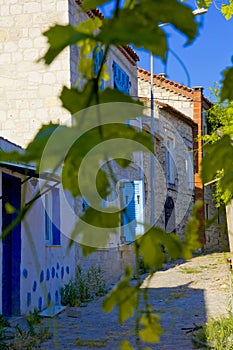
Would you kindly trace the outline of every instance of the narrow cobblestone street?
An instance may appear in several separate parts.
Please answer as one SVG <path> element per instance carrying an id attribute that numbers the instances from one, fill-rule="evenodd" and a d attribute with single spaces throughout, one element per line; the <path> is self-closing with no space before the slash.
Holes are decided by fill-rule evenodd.
<path id="1" fill-rule="evenodd" d="M 226 254 L 222 253 L 217 253 L 196 257 L 187 262 L 177 265 L 168 265 L 164 271 L 160 271 L 154 274 L 150 281 L 149 287 L 150 301 L 155 311 L 159 314 L 163 332 L 160 343 L 156 344 L 147 344 L 151 349 L 160 350 L 190 350 L 194 348 L 191 339 L 191 333 L 187 333 L 187 329 L 202 325 L 211 317 L 217 317 L 223 314 L 227 314 L 229 299 L 229 268 L 226 262 Z M 80 349 L 84 350 L 98 348 L 109 350 L 115 349 L 119 349 L 120 342 L 124 339 L 133 340 L 133 319 L 128 320 L 124 325 L 119 326 L 117 322 L 117 310 L 115 310 L 108 315 L 104 314 L 101 308 L 102 299 L 92 302 L 87 307 L 73 308 L 68 308 L 63 313 L 52 319 L 43 319 L 44 325 L 49 326 L 54 333 L 53 338 L 46 342 L 41 344 L 41 348 L 50 350 L 61 349 Z M 144 286 L 148 283 L 145 277 Z"/>

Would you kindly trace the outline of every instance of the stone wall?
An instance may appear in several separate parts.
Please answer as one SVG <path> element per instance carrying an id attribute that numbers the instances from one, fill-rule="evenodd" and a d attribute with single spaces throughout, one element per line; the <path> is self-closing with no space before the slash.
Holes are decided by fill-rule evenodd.
<path id="1" fill-rule="evenodd" d="M 116 283 L 123 274 L 126 266 L 131 266 L 134 270 L 135 262 L 135 257 L 132 245 L 122 245 L 114 248 L 108 249 L 99 249 L 95 252 L 90 255 L 86 256 L 86 257 L 82 255 L 81 249 L 79 245 L 77 245 L 76 252 L 76 260 L 77 264 L 81 266 L 83 271 L 88 270 L 92 265 L 96 267 L 100 266 L 103 272 L 103 276 L 106 282 L 107 286 Z"/>
<path id="2" fill-rule="evenodd" d="M 155 84 L 153 88 L 154 98 L 159 102 L 168 104 L 193 119 L 193 103 L 190 98 L 185 97 L 180 94 L 173 92 L 165 88 L 156 85 Z M 150 95 L 150 85 L 148 82 L 141 79 L 138 79 L 138 93 L 139 97 L 149 97 Z"/>
<path id="3" fill-rule="evenodd" d="M 26 146 L 31 140 L 38 130 L 41 124 L 51 122 L 60 123 L 65 122 L 70 118 L 68 113 L 62 108 L 58 96 L 63 85 L 69 85 L 70 81 L 69 58 L 69 49 L 67 49 L 48 67 L 42 62 L 36 61 L 43 56 L 47 49 L 46 38 L 41 34 L 55 23 L 67 24 L 69 22 L 68 11 L 68 0 L 2 0 L 0 9 L 1 13 L 0 26 L 0 44 L 1 54 L 0 63 L 1 77 L 0 100 L 0 128 L 2 136 L 22 146 Z"/>
<path id="4" fill-rule="evenodd" d="M 229 251 L 229 240 L 227 230 L 226 215 L 224 207 L 216 208 L 216 203 L 213 201 L 214 187 L 213 185 L 209 185 L 204 187 L 204 195 L 205 203 L 204 201 L 205 217 L 208 221 L 215 217 L 214 223 L 207 229 L 205 230 L 206 240 L 204 248 L 207 251 L 213 252 L 224 251 Z"/>
<path id="5" fill-rule="evenodd" d="M 155 123 L 159 122 L 159 134 L 155 139 L 155 168 L 154 172 L 155 184 L 155 213 L 156 225 L 165 228 L 165 204 L 168 198 L 173 200 L 174 208 L 171 212 L 171 216 L 167 223 L 166 231 L 170 232 L 175 231 L 182 239 L 184 236 L 184 228 L 192 208 L 194 197 L 193 162 L 193 152 L 192 154 L 193 144 L 192 127 L 167 111 L 162 109 L 157 106 L 155 109 Z M 146 221 L 150 223 L 151 207 L 151 178 L 150 174 L 151 170 L 151 159 L 149 155 L 144 155 L 144 169 L 147 181 L 145 185 L 146 191 Z M 175 174 L 174 183 L 169 183 L 168 176 L 168 161 L 167 157 L 168 145 L 168 139 L 172 139 L 173 145 L 172 157 Z M 150 118 L 145 118 L 143 123 L 144 127 L 150 128 Z"/>

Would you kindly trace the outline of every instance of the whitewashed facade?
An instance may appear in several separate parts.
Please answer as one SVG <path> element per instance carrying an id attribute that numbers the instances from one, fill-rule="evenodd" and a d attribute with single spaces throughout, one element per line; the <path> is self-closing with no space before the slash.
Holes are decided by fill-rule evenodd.
<path id="1" fill-rule="evenodd" d="M 74 246 L 67 252 L 69 241 L 68 237 L 75 219 L 67 210 L 63 216 L 64 209 L 61 197 L 61 187 L 57 180 L 50 180 L 41 192 L 40 196 L 33 204 L 20 223 L 16 226 L 1 240 L 0 245 L 1 260 L 0 267 L 0 313 L 9 316 L 17 314 L 24 314 L 37 308 L 41 310 L 50 305 L 60 305 L 61 301 L 60 289 L 70 278 L 75 276 L 75 261 Z M 32 199 L 45 184 L 45 180 L 37 178 L 34 167 L 18 164 L 2 162 L 0 166 L 0 189 L 1 193 L 0 212 L 0 225 L 3 231 L 17 217 L 17 213 L 8 214 L 4 206 L 9 203 L 17 210 Z M 5 151 L 16 150 L 22 151 L 19 147 L 1 138 L 1 149 Z M 50 209 L 45 201 L 46 196 L 50 202 Z"/>

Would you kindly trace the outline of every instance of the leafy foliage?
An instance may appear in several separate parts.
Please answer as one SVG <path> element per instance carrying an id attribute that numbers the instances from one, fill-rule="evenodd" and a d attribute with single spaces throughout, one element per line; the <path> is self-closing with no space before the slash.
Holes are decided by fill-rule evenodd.
<path id="1" fill-rule="evenodd" d="M 143 326 L 143 329 L 140 330 L 139 333 L 141 340 L 144 342 L 152 343 L 157 342 L 159 341 L 159 337 L 162 333 L 162 328 L 159 323 L 159 317 L 156 315 L 150 315 L 149 317 L 145 316 L 142 316 L 140 320 L 140 322 Z"/>
<path id="2" fill-rule="evenodd" d="M 222 74 L 223 74 L 223 78 L 222 83 L 223 84 L 221 92 L 221 97 L 222 101 L 226 100 L 227 99 L 231 101 L 233 100 L 232 83 L 233 85 L 233 67 L 230 67 L 225 70 L 224 70 Z"/>
<path id="3" fill-rule="evenodd" d="M 218 175 L 220 170 L 222 172 L 222 176 L 219 180 L 220 185 L 223 192 L 229 191 L 233 195 L 233 147 L 231 137 L 227 135 L 225 135 L 216 142 L 210 145 L 206 145 L 204 148 L 205 154 L 202 165 L 202 178 L 204 183 L 207 183 L 214 179 Z M 226 197 L 229 198 L 229 196 Z"/>
<path id="4" fill-rule="evenodd" d="M 164 249 L 166 250 L 169 256 L 175 259 L 181 255 L 182 250 L 181 246 L 181 242 L 175 234 L 168 234 L 161 229 L 157 227 L 153 227 L 148 231 L 138 240 L 139 248 L 139 253 L 143 258 L 144 263 L 152 270 L 161 268 L 166 258 L 164 253 Z"/>
<path id="5" fill-rule="evenodd" d="M 69 190 L 73 196 L 82 195 L 78 180 L 82 163 L 87 154 L 102 142 L 122 138 L 132 141 L 137 141 L 139 149 L 141 144 L 153 152 L 153 147 L 150 136 L 125 125 L 117 124 L 117 119 L 108 123 L 100 123 L 105 119 L 97 107 L 95 116 L 99 121 L 98 126 L 82 128 L 83 124 L 88 123 L 89 117 L 85 108 L 111 102 L 125 102 L 134 104 L 139 102 L 116 90 L 108 88 L 103 91 L 99 90 L 101 79 L 108 79 L 105 62 L 111 45 L 125 46 L 131 43 L 136 47 L 142 47 L 165 60 L 168 46 L 166 34 L 159 25 L 163 23 L 170 23 L 175 29 L 184 34 L 188 45 L 195 39 L 198 29 L 190 7 L 175 0 L 126 0 L 121 7 L 119 1 L 112 1 L 115 6 L 112 16 L 101 21 L 98 17 L 88 18 L 77 26 L 56 24 L 44 33 L 49 47 L 43 59 L 46 64 L 51 64 L 68 46 L 77 45 L 80 51 L 80 59 L 77 67 L 79 76 L 76 86 L 71 88 L 64 87 L 60 96 L 62 104 L 73 115 L 73 125 L 70 127 L 51 124 L 43 126 L 24 152 L 0 153 L 0 160 L 27 163 L 34 162 L 42 171 L 54 170 L 62 165 L 62 180 L 64 188 Z M 136 273 L 136 286 L 132 285 L 131 280 L 134 273 L 131 267 L 127 267 L 124 275 L 117 286 L 109 294 L 103 302 L 104 312 L 110 312 L 114 307 L 118 307 L 120 324 L 136 313 L 135 336 L 143 341 L 152 342 L 158 341 L 162 330 L 158 322 L 158 317 L 152 313 L 147 302 L 146 291 L 142 291 L 138 267 Z M 188 233 L 183 245 L 175 234 L 167 235 L 163 230 L 153 227 L 135 243 L 136 260 L 141 255 L 144 264 L 149 267 L 151 273 L 160 267 L 168 255 L 175 259 L 181 255 L 187 258 L 191 257 L 191 252 L 199 247 L 199 236 L 200 230 L 198 216 L 200 203 L 197 203 L 187 226 Z M 107 244 L 110 233 L 119 232 L 121 211 L 112 212 L 113 207 L 103 212 L 90 206 L 76 224 L 72 236 L 74 240 L 78 238 L 82 244 L 83 254 L 88 254 Z M 233 151 L 231 138 L 228 132 L 221 140 L 205 147 L 206 156 L 203 162 L 202 176 L 205 183 L 211 180 L 222 170 L 221 185 L 224 191 L 233 191 L 233 173 L 232 168 Z M 97 150 L 89 159 L 91 166 L 87 165 L 83 171 L 84 187 L 92 199 L 92 189 L 91 184 L 93 164 L 108 160 L 111 155 L 106 148 L 104 159 L 101 150 Z M 221 95 L 221 100 L 232 100 L 233 67 L 228 67 L 223 74 L 223 85 Z M 97 177 L 97 188 L 101 200 L 111 192 L 109 174 L 101 168 Z M 63 298 L 72 305 L 76 301 L 76 287 L 71 280 L 63 289 Z M 136 150 L 129 142 L 129 146 L 117 161 L 120 166 L 125 167 L 130 164 L 129 153 Z M 103 48 L 103 56 L 97 74 L 94 70 L 93 55 L 97 47 Z M 84 0 L 82 5 L 85 11 L 105 4 L 107 0 Z M 228 20 L 233 13 L 232 2 L 222 6 L 222 12 Z M 139 296 L 143 296 L 146 312 L 139 316 Z M 125 121 L 130 117 L 129 110 L 122 110 L 118 118 Z M 212 0 L 199 0 L 198 5 L 208 7 L 212 4 Z M 122 350 L 133 349 L 129 342 L 123 341 Z M 215 131 L 222 123 L 221 117 L 214 127 Z M 19 213 L 19 220 L 23 219 L 25 210 Z M 76 140 L 70 148 L 70 140 Z M 55 141 L 62 139 L 61 143 Z"/>
<path id="6" fill-rule="evenodd" d="M 64 285 L 61 289 L 61 300 L 63 305 L 76 306 L 80 305 L 83 302 L 89 301 L 101 296 L 107 293 L 106 280 L 105 282 L 103 271 L 100 266 L 91 265 L 90 268 L 85 271 L 82 270 L 80 265 L 78 265 L 75 280 L 70 279 L 68 283 Z"/>

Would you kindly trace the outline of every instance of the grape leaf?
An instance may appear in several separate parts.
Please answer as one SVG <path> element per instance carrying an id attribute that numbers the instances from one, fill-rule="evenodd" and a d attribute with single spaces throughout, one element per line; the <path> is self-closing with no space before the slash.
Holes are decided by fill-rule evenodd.
<path id="1" fill-rule="evenodd" d="M 143 316 L 141 317 L 140 322 L 143 326 L 143 327 L 139 332 L 140 337 L 143 342 L 151 343 L 158 342 L 159 342 L 160 338 L 160 336 L 162 333 L 162 328 L 159 323 L 159 316 L 155 315 L 150 315 L 148 316 Z"/>
<path id="2" fill-rule="evenodd" d="M 233 67 L 230 67 L 228 68 L 222 72 L 223 77 L 222 82 L 222 89 L 220 94 L 221 100 L 222 101 L 226 100 L 224 99 L 233 100 L 233 88 L 232 90 L 233 82 Z M 233 60 L 233 55 L 232 57 L 232 62 Z"/>
<path id="3" fill-rule="evenodd" d="M 134 349 L 131 345 L 127 340 L 123 340 L 121 343 L 121 350 L 133 350 Z"/>

